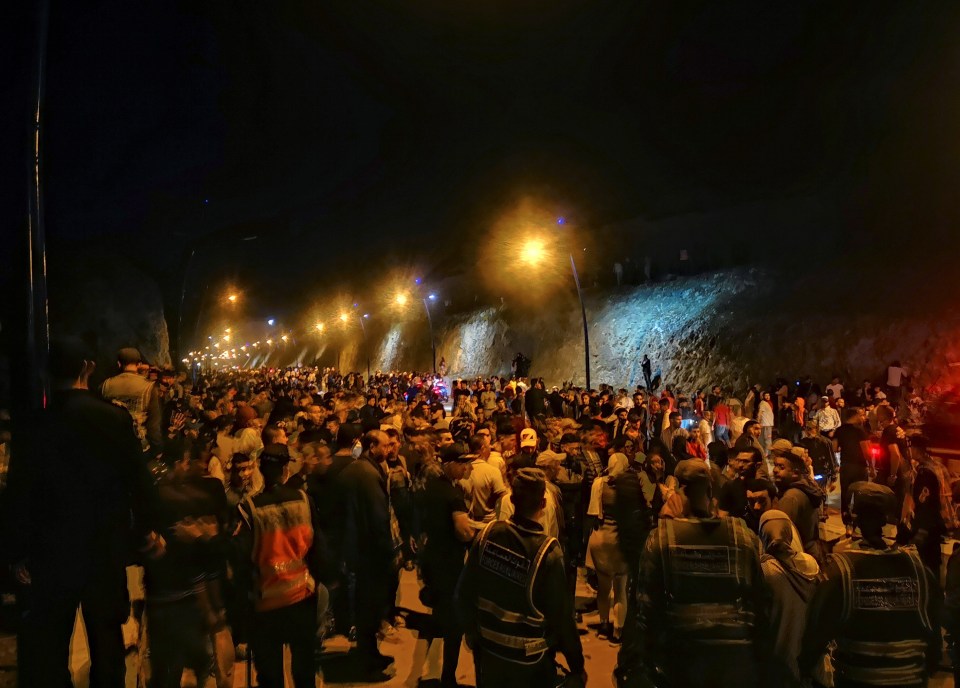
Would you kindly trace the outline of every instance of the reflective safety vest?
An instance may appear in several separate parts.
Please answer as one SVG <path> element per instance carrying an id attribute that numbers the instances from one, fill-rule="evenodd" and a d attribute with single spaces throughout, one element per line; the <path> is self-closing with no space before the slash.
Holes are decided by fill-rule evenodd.
<path id="1" fill-rule="evenodd" d="M 832 556 L 840 571 L 843 594 L 841 626 L 833 659 L 835 675 L 839 685 L 848 682 L 874 686 L 925 686 L 927 677 L 926 663 L 927 641 L 938 621 L 928 617 L 930 596 L 940 590 L 931 590 L 923 564 L 913 548 L 881 550 L 863 548 L 846 550 Z"/>
<path id="2" fill-rule="evenodd" d="M 315 583 L 307 567 L 306 558 L 313 543 L 314 535 L 309 504 L 306 494 L 301 492 L 301 499 L 256 507 L 253 496 L 249 496 L 244 500 L 252 520 L 253 544 L 252 556 L 256 586 L 255 595 L 255 610 L 266 611 L 292 605 L 312 595 L 315 589 Z"/>
<path id="3" fill-rule="evenodd" d="M 754 585 L 762 585 L 762 580 L 754 580 L 759 552 L 754 549 L 756 541 L 741 519 L 728 517 L 720 519 L 662 519 L 655 533 L 662 558 L 666 598 L 665 617 L 669 636 L 703 645 L 726 646 L 745 646 L 753 643 L 755 636 L 755 612 L 747 594 Z"/>
<path id="4" fill-rule="evenodd" d="M 477 564 L 484 575 L 479 576 L 477 601 L 480 643 L 484 651 L 507 661 L 525 665 L 537 664 L 551 646 L 546 634 L 545 619 L 534 603 L 533 592 L 537 574 L 544 558 L 558 541 L 540 531 L 529 530 L 511 521 L 493 521 L 480 533 Z"/>

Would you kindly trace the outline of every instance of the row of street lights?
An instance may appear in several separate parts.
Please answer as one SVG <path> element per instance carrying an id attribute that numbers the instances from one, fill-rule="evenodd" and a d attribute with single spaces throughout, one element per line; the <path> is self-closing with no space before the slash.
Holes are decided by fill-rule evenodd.
<path id="1" fill-rule="evenodd" d="M 521 262 L 533 268 L 541 267 L 551 262 L 553 258 L 550 247 L 553 242 L 538 236 L 528 238 L 520 244 L 519 257 Z M 575 258 L 573 253 L 569 251 L 569 262 L 580 305 L 583 332 L 585 381 L 587 390 L 591 388 L 591 375 L 589 333 L 587 314 Z M 431 346 L 433 373 L 437 372 L 436 345 L 431 308 L 431 303 L 436 301 L 437 295 L 431 292 L 421 297 L 428 324 Z M 358 314 L 357 319 L 361 328 L 367 363 L 367 376 L 370 377 L 370 355 L 365 324 L 365 320 L 371 318 L 369 313 Z M 410 292 L 398 289 L 392 300 L 398 308 L 406 308 L 411 300 Z M 338 317 L 345 327 L 353 319 L 347 310 L 341 310 Z M 226 296 L 226 300 L 232 307 L 239 302 L 239 295 L 232 290 Z M 325 332 L 325 323 L 317 320 L 313 328 L 319 335 Z M 567 225 L 565 218 L 561 217 L 556 219 L 559 227 Z M 275 318 L 268 318 L 267 323 L 271 328 L 277 324 Z M 422 280 L 418 277 L 414 282 L 418 291 L 422 286 Z M 224 338 L 224 342 L 229 342 L 230 332 L 228 328 Z M 282 334 L 281 339 L 285 344 L 289 339 L 288 334 Z M 273 339 L 266 339 L 267 346 L 273 346 Z M 360 304 L 354 303 L 354 309 L 358 309 Z M 260 342 L 256 342 L 254 346 L 259 346 Z"/>
<path id="2" fill-rule="evenodd" d="M 208 337 L 211 343 L 202 351 L 192 351 L 183 359 L 184 363 L 200 363 L 204 360 L 214 360 L 221 359 L 232 360 L 238 357 L 236 349 L 221 349 L 221 343 L 227 345 L 231 342 L 232 331 L 228 326 L 215 342 L 213 334 Z M 436 348 L 430 304 L 436 301 L 438 294 L 431 292 L 421 298 L 427 318 L 431 342 L 433 369 L 436 373 Z M 363 341 L 366 357 L 367 377 L 371 374 L 370 354 L 365 321 L 370 319 L 370 313 L 359 311 L 359 303 L 354 303 L 353 308 L 363 336 Z M 395 294 L 391 302 L 400 309 L 407 307 L 411 299 L 409 292 L 399 290 Z M 354 318 L 349 309 L 342 309 L 336 317 L 345 328 Z M 226 303 L 235 306 L 239 300 L 239 295 L 231 290 L 223 297 Z M 313 332 L 322 335 L 327 329 L 325 321 L 317 320 L 312 327 Z M 249 348 L 259 348 L 261 340 L 240 346 L 240 352 L 245 352 Z M 292 334 L 284 333 L 279 338 L 284 345 L 290 340 Z M 271 316 L 266 322 L 270 328 L 277 326 L 277 320 Z M 275 343 L 273 338 L 267 338 L 265 344 L 271 348 Z M 417 287 L 421 286 L 422 280 L 418 278 L 414 281 Z"/>

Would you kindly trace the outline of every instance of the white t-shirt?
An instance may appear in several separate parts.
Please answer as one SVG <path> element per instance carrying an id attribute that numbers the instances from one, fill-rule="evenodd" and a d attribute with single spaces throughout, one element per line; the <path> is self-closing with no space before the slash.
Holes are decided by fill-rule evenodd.
<path id="1" fill-rule="evenodd" d="M 844 390 L 844 386 L 840 383 L 836 383 L 825 386 L 827 391 L 833 391 L 833 399 L 839 399 L 842 395 Z"/>
<path id="2" fill-rule="evenodd" d="M 887 385 L 891 387 L 900 387 L 902 383 L 902 378 L 906 375 L 907 371 L 903 367 L 895 366 L 890 366 L 888 369 L 888 374 Z"/>

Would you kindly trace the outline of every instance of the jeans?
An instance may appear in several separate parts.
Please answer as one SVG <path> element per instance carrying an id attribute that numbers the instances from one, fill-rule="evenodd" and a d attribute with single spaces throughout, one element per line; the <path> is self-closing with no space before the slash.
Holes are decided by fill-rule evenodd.
<path id="1" fill-rule="evenodd" d="M 730 431 L 728 426 L 722 425 L 714 425 L 714 433 L 716 441 L 720 441 L 729 446 L 730 438 Z"/>
<path id="2" fill-rule="evenodd" d="M 759 442 L 763 450 L 765 458 L 769 453 L 772 442 L 772 436 L 773 426 L 761 426 L 761 434 L 759 438 Z"/>

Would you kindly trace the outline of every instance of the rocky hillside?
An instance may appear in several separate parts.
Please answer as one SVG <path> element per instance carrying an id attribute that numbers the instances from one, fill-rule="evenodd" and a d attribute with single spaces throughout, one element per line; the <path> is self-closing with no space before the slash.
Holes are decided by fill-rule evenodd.
<path id="1" fill-rule="evenodd" d="M 955 369 L 952 364 L 960 359 L 960 313 L 919 295 L 889 299 L 876 284 L 864 283 L 862 289 L 840 288 L 823 279 L 806 283 L 761 270 L 730 270 L 611 292 L 587 294 L 593 386 L 602 382 L 629 387 L 643 382 L 639 362 L 646 352 L 666 381 L 688 390 L 720 382 L 742 388 L 755 381 L 769 382 L 779 375 L 792 378 L 808 374 L 821 381 L 839 373 L 849 384 L 881 377 L 890 360 L 897 359 L 915 370 L 922 385 L 945 381 Z M 437 325 L 437 356 L 445 358 L 451 376 L 509 374 L 511 360 L 519 350 L 533 360 L 531 375 L 543 376 L 550 385 L 570 380 L 579 385 L 584 383 L 583 338 L 579 306 L 569 294 L 533 311 L 501 306 L 450 317 Z M 371 335 L 370 352 L 372 369 L 427 369 L 431 361 L 426 321 L 414 320 L 394 325 L 382 335 Z M 354 341 L 337 353 L 327 349 L 321 360 L 331 364 L 339 352 L 341 368 L 363 370 L 366 366 L 363 342 Z M 301 362 L 313 357 L 300 353 Z"/>

